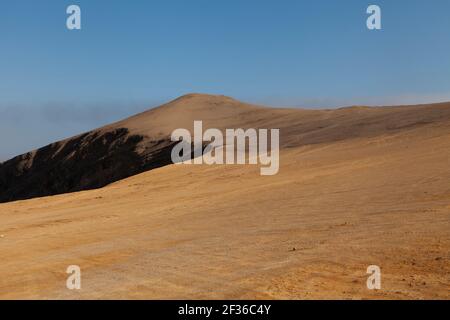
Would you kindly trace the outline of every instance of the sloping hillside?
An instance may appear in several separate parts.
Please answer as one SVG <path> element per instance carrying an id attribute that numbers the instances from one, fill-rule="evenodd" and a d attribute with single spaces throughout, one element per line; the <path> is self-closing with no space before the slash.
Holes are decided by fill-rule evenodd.
<path id="1" fill-rule="evenodd" d="M 375 136 L 389 132 L 406 130 L 431 123 L 448 120 L 450 116 L 449 104 L 440 104 L 424 106 L 371 108 L 358 107 L 328 110 L 275 109 L 246 104 L 227 97 L 195 94 L 191 94 L 179 98 L 167 104 L 121 121 L 63 141 L 58 142 L 20 156 L 0 164 L 0 202 L 12 201 L 98 188 L 118 180 L 152 169 L 171 164 L 170 153 L 173 144 L 170 140 L 170 133 L 177 128 L 186 128 L 192 130 L 194 120 L 202 120 L 205 128 L 281 128 L 281 147 L 285 148 L 354 138 Z"/>
<path id="2" fill-rule="evenodd" d="M 286 115 L 281 125 L 297 134 L 281 151 L 280 170 L 276 176 L 260 176 L 258 166 L 182 166 L 169 165 L 122 180 L 101 189 L 4 204 L 0 204 L 0 275 L 0 298 L 125 299 L 171 298 L 176 299 L 238 299 L 245 298 L 306 299 L 315 298 L 448 299 L 450 282 L 450 124 L 447 105 L 417 107 L 370 109 L 356 108 L 315 113 L 307 111 L 296 119 Z M 69 265 L 79 265 L 82 272 L 82 291 L 66 290 L 66 270 Z M 368 291 L 366 269 L 370 265 L 379 265 L 382 273 L 382 290 Z M 315 142 L 304 146 L 291 147 L 303 141 Z M 317 117 L 313 125 L 309 119 Z M 296 111 L 278 111 L 289 114 Z"/>

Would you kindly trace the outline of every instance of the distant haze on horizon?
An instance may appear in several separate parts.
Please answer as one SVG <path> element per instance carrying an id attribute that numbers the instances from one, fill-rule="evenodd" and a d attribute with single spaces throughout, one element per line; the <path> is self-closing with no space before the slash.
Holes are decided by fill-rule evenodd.
<path id="1" fill-rule="evenodd" d="M 328 108 L 355 105 L 399 105 L 450 101 L 450 18 L 450 2 L 446 0 L 373 1 L 357 0 L 342 1 L 254 0 L 206 1 L 116 1 L 16 0 L 2 2 L 0 13 L 0 32 L 2 39 L 0 54 L 0 142 L 0 161 L 45 145 L 129 116 L 191 92 L 227 95 L 242 101 L 271 106 L 312 107 Z M 369 31 L 366 27 L 366 8 L 372 3 L 382 8 L 382 31 Z M 72 4 L 80 5 L 82 12 L 82 31 L 66 30 L 66 8 Z"/>

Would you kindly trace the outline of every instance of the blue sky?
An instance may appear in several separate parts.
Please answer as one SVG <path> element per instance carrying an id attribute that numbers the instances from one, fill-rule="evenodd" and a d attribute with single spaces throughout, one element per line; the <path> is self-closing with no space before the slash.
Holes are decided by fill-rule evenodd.
<path id="1" fill-rule="evenodd" d="M 190 92 L 225 94 L 246 101 L 280 106 L 329 107 L 359 104 L 404 104 L 450 100 L 450 0 L 398 0 L 394 1 L 336 0 L 303 1 L 299 0 L 178 0 L 135 0 L 131 1 L 107 0 L 15 0 L 0 2 L 0 160 L 118 119 Z M 369 31 L 366 27 L 366 10 L 369 4 L 378 4 L 382 10 L 382 31 Z M 66 8 L 71 4 L 80 5 L 82 12 L 82 31 L 69 31 L 66 27 Z"/>

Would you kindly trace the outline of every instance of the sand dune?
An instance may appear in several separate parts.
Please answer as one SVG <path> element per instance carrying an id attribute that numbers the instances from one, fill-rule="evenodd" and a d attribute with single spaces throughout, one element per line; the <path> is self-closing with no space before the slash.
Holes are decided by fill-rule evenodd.
<path id="1" fill-rule="evenodd" d="M 243 298 L 258 299 L 364 298 L 397 299 L 449 298 L 450 276 L 450 104 L 372 108 L 355 107 L 336 110 L 302 110 L 265 108 L 241 103 L 226 97 L 189 95 L 161 107 L 97 130 L 104 133 L 124 127 L 129 130 L 127 134 L 145 137 L 136 146 L 138 152 L 145 152 L 146 141 L 164 140 L 173 128 L 192 126 L 193 120 L 203 120 L 208 126 L 222 128 L 230 127 L 281 128 L 280 170 L 278 175 L 268 177 L 260 176 L 258 166 L 182 166 L 169 165 L 135 175 L 99 189 L 0 204 L 0 298 L 91 299 L 95 298 L 178 299 L 239 299 Z M 82 291 L 66 290 L 66 267 L 78 264 L 82 270 Z M 375 264 L 382 269 L 382 290 L 368 291 L 366 267 Z"/>
<path id="2" fill-rule="evenodd" d="M 267 108 L 243 103 L 228 97 L 196 94 L 189 94 L 159 107 L 107 126 L 44 147 L 19 156 L 0 164 L 0 202 L 19 200 L 98 188 L 145 171 L 167 165 L 171 163 L 170 153 L 174 144 L 169 138 L 173 130 L 179 128 L 192 129 L 195 120 L 202 120 L 205 128 L 279 128 L 281 132 L 281 148 L 291 148 L 320 143 L 324 143 L 360 137 L 371 137 L 386 133 L 391 133 L 425 125 L 445 121 L 450 118 L 449 104 L 375 108 L 354 107 L 335 110 L 312 110 Z"/>

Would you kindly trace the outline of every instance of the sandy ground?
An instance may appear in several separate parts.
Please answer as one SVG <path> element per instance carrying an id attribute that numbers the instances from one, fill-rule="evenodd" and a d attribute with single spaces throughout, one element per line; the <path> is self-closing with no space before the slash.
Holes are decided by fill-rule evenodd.
<path id="1" fill-rule="evenodd" d="M 259 166 L 167 166 L 123 180 L 102 189 L 0 205 L 0 298 L 79 299 L 204 299 L 450 299 L 450 121 L 443 121 L 374 136 L 282 149 L 280 172 L 275 176 L 259 176 Z M 82 291 L 71 291 L 66 288 L 66 268 L 70 265 L 80 265 L 82 272 Z M 382 289 L 377 291 L 368 290 L 366 286 L 368 265 L 379 265 L 382 272 Z"/>

